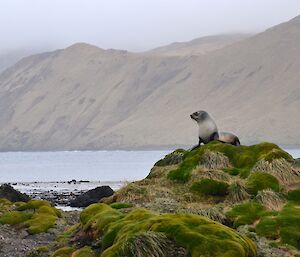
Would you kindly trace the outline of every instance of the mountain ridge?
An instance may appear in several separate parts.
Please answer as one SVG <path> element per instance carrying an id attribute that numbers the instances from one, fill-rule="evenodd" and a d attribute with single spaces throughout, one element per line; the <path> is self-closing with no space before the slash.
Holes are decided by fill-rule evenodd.
<path id="1" fill-rule="evenodd" d="M 168 56 L 154 54 L 134 53 L 121 50 L 107 50 L 81 43 L 73 45 L 65 49 L 24 59 L 0 75 L 0 124 L 2 128 L 0 135 L 0 150 L 83 150 L 106 149 L 153 149 L 192 145 L 197 142 L 197 126 L 189 119 L 189 114 L 198 109 L 205 109 L 214 117 L 220 130 L 233 132 L 241 138 L 242 143 L 249 144 L 267 140 L 286 145 L 299 145 L 300 132 L 296 129 L 300 123 L 297 113 L 299 106 L 300 92 L 297 86 L 300 80 L 299 70 L 300 62 L 297 57 L 300 52 L 300 19 L 296 18 L 258 34 L 214 50 L 207 54 Z"/>

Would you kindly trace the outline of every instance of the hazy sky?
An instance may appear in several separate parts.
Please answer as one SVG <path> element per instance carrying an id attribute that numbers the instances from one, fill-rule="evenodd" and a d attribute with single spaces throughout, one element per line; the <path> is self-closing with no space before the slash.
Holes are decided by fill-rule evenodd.
<path id="1" fill-rule="evenodd" d="M 177 41 L 186 41 L 202 36 L 223 33 L 246 32 L 256 32 L 261 31 L 269 27 L 288 20 L 300 14 L 300 0 L 0 0 L 0 49 L 30 47 L 37 48 L 50 47 L 65 47 L 77 42 L 85 42 L 97 45 L 103 48 L 112 48 L 125 49 L 133 51 L 140 51 Z"/>

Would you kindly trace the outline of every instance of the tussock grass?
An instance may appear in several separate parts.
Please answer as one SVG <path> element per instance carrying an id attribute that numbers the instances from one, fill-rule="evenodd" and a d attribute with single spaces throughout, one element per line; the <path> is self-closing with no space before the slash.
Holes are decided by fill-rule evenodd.
<path id="1" fill-rule="evenodd" d="M 228 174 L 220 170 L 204 170 L 200 168 L 201 169 L 197 168 L 199 169 L 195 169 L 192 173 L 192 179 L 193 181 L 205 178 L 216 180 L 224 182 L 230 182 L 232 179 L 232 177 Z"/>
<path id="2" fill-rule="evenodd" d="M 288 185 L 298 180 L 300 175 L 299 171 L 293 168 L 292 163 L 287 161 L 286 159 L 281 158 L 279 159 L 275 159 L 270 162 L 263 159 L 263 160 L 258 161 L 254 167 L 253 167 L 252 171 L 257 171 L 269 173 L 278 179 L 282 185 Z"/>
<path id="3" fill-rule="evenodd" d="M 222 208 L 218 206 L 213 206 L 213 207 L 205 209 L 200 210 L 196 213 L 199 215 L 203 216 L 220 223 L 222 224 L 226 224 L 228 223 L 228 219 L 224 213 L 223 212 Z"/>
<path id="4" fill-rule="evenodd" d="M 229 194 L 227 198 L 229 202 L 234 203 L 238 203 L 249 199 L 250 198 L 250 194 L 247 192 L 245 184 L 241 181 L 234 181 L 229 187 Z"/>
<path id="5" fill-rule="evenodd" d="M 200 164 L 209 167 L 216 167 L 227 166 L 226 170 L 230 174 L 234 175 L 239 175 L 245 178 L 249 175 L 250 171 L 259 160 L 267 160 L 268 163 L 278 159 L 283 159 L 287 161 L 291 161 L 293 160 L 291 156 L 276 145 L 271 143 L 262 143 L 251 146 L 242 146 L 238 147 L 231 145 L 213 141 L 192 151 L 188 151 L 184 153 L 183 160 L 179 165 L 179 167 L 169 172 L 168 177 L 170 179 L 179 182 L 187 182 L 191 177 L 191 172 Z M 218 154 L 212 154 L 209 152 L 220 153 Z M 212 162 L 217 160 L 217 165 Z M 231 166 L 229 168 L 227 158 Z"/>
<path id="6" fill-rule="evenodd" d="M 273 211 L 277 211 L 281 210 L 284 205 L 285 205 L 286 201 L 283 196 L 280 195 L 280 194 L 269 189 L 264 189 L 266 190 L 259 191 L 256 197 L 257 202 L 261 204 L 269 210 Z"/>
<path id="7" fill-rule="evenodd" d="M 179 247 L 173 242 L 167 238 L 167 237 L 164 233 L 158 232 L 148 231 L 138 233 L 124 243 L 121 247 L 120 251 L 119 256 L 143 257 L 147 256 L 148 257 L 187 257 L 188 253 L 186 249 Z"/>
<path id="8" fill-rule="evenodd" d="M 229 159 L 229 158 L 222 153 L 208 150 L 201 156 L 199 164 L 200 166 L 206 169 L 213 170 L 220 170 L 230 168 L 231 166 Z"/>

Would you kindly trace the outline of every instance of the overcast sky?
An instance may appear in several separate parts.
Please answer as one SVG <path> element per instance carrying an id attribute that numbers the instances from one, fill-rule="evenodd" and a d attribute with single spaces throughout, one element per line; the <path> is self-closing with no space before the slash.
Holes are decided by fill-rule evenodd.
<path id="1" fill-rule="evenodd" d="M 177 41 L 187 41 L 195 38 L 213 34 L 243 32 L 248 33 L 258 32 L 277 24 L 288 20 L 300 14 L 300 0 L 0 0 L 0 50 L 7 49 L 32 47 L 43 48 L 62 48 L 77 42 L 84 42 L 96 45 L 103 48 L 111 48 L 126 49 L 132 51 L 141 51 Z"/>

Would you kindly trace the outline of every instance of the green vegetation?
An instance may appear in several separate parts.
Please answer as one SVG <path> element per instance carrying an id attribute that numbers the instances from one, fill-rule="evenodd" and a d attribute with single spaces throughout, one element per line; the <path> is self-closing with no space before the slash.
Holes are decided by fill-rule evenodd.
<path id="1" fill-rule="evenodd" d="M 277 213 L 273 216 L 267 216 L 263 217 L 259 223 L 255 228 L 258 235 L 267 237 L 273 239 L 279 238 L 281 241 L 281 243 L 288 244 L 300 249 L 300 209 L 296 207 L 291 204 L 287 204 L 281 211 Z"/>
<path id="2" fill-rule="evenodd" d="M 281 210 L 284 205 L 285 205 L 286 201 L 282 194 L 275 192 L 269 189 L 264 190 L 260 191 L 259 191 L 256 197 L 255 196 L 256 201 L 264 206 L 269 210 L 272 210 L 277 211 Z"/>
<path id="3" fill-rule="evenodd" d="M 196 192 L 204 196 L 224 196 L 228 194 L 228 190 L 229 186 L 228 184 L 220 181 L 218 181 L 211 179 L 203 179 L 198 182 L 194 182 L 191 187 L 191 190 Z"/>
<path id="4" fill-rule="evenodd" d="M 246 190 L 246 189 L 245 185 L 241 182 L 239 181 L 235 181 L 230 185 L 229 190 L 228 200 L 232 203 L 236 203 L 241 202 L 250 198 L 250 196 Z"/>
<path id="5" fill-rule="evenodd" d="M 65 247 L 61 248 L 54 252 L 52 256 L 50 257 L 71 257 L 71 256 L 74 251 L 74 249 L 70 247 Z"/>
<path id="6" fill-rule="evenodd" d="M 287 196 L 288 200 L 292 201 L 296 203 L 300 204 L 300 189 L 296 189 L 296 190 L 289 191 Z"/>
<path id="7" fill-rule="evenodd" d="M 200 164 L 201 158 L 206 151 L 218 152 L 224 154 L 228 159 L 233 168 L 227 168 L 227 172 L 230 174 L 240 175 L 244 178 L 248 176 L 252 167 L 256 164 L 257 161 L 262 159 L 270 162 L 276 159 L 284 159 L 289 161 L 293 160 L 289 154 L 282 150 L 276 145 L 271 143 L 262 143 L 257 145 L 247 146 L 242 146 L 238 147 L 228 144 L 224 144 L 219 142 L 213 141 L 208 144 L 195 149 L 196 150 L 185 152 L 183 156 L 183 160 L 177 169 L 171 171 L 168 176 L 170 179 L 175 180 L 179 182 L 185 182 L 189 180 L 191 175 L 191 171 L 195 168 Z"/>
<path id="8" fill-rule="evenodd" d="M 257 145 L 236 147 L 218 142 L 212 142 L 191 151 L 179 149 L 166 156 L 155 164 L 147 178 L 130 183 L 105 200 L 106 204 L 93 204 L 81 211 L 79 223 L 68 227 L 54 242 L 48 245 L 45 252 L 35 249 L 30 256 L 75 257 L 117 257 L 121 256 L 132 257 L 140 257 L 144 256 L 161 257 L 238 256 L 256 257 L 256 247 L 250 239 L 237 233 L 234 229 L 228 227 L 238 228 L 241 233 L 251 236 L 258 243 L 259 251 L 262 255 L 277 256 L 278 251 L 282 251 L 290 256 L 300 255 L 300 173 L 298 167 L 290 155 L 272 143 L 262 143 Z M 18 227 L 27 229 L 29 233 L 33 234 L 46 231 L 55 225 L 61 214 L 46 201 L 12 202 L 0 198 L 0 224 L 19 224 Z M 61 225 L 74 222 L 72 213 Z"/>
<path id="9" fill-rule="evenodd" d="M 32 216 L 32 214 L 30 213 L 14 211 L 9 211 L 0 216 L 0 224 L 8 224 L 13 225 L 21 223 L 31 218 Z"/>
<path id="10" fill-rule="evenodd" d="M 45 232 L 50 228 L 54 226 L 57 219 L 62 216 L 59 211 L 50 205 L 47 201 L 36 200 L 32 200 L 27 203 L 19 204 L 15 205 L 11 205 L 9 210 L 0 215 L 0 223 L 3 224 L 12 224 L 10 225 L 20 224 L 25 227 L 26 227 L 29 233 L 34 234 Z"/>
<path id="11" fill-rule="evenodd" d="M 246 186 L 250 193 L 256 195 L 258 191 L 260 191 L 266 189 L 271 189 L 276 192 L 278 192 L 280 188 L 278 180 L 273 176 L 267 173 L 263 172 L 254 172 L 248 177 L 247 181 Z"/>
<path id="12" fill-rule="evenodd" d="M 111 207 L 115 209 L 118 209 L 129 208 L 133 207 L 133 204 L 129 203 L 121 202 L 118 202 L 110 204 L 110 208 Z"/>
<path id="13" fill-rule="evenodd" d="M 225 214 L 234 221 L 233 226 L 236 228 L 241 225 L 252 224 L 256 221 L 257 221 L 263 216 L 269 215 L 271 213 L 266 210 L 266 208 L 261 205 L 260 204 L 253 201 L 249 201 L 249 202 L 244 203 L 234 206 L 230 211 Z"/>
<path id="14" fill-rule="evenodd" d="M 182 162 L 184 154 L 188 152 L 183 149 L 178 149 L 167 155 L 162 159 L 155 163 L 155 166 L 163 166 L 179 164 L 181 162 Z"/>
<path id="15" fill-rule="evenodd" d="M 72 254 L 72 257 L 95 257 L 95 254 L 91 248 L 86 246 L 87 247 L 84 247 L 76 251 Z"/>
<path id="16" fill-rule="evenodd" d="M 135 209 L 125 216 L 118 211 L 104 204 L 95 204 L 83 210 L 81 217 L 82 225 L 85 231 L 92 230 L 97 230 L 93 234 L 104 234 L 102 242 L 103 250 L 102 257 L 118 256 L 125 249 L 127 244 L 135 245 L 134 240 L 140 233 L 150 231 L 164 234 L 169 240 L 173 240 L 179 246 L 183 247 L 189 251 L 193 257 L 201 255 L 208 256 L 256 256 L 255 246 L 249 239 L 238 234 L 234 231 L 222 225 L 197 215 L 185 214 L 165 214 L 159 215 L 143 209 Z M 151 240 L 147 237 L 146 243 L 141 245 L 152 248 L 153 244 L 148 245 Z M 131 252 L 137 251 L 135 247 Z"/>

